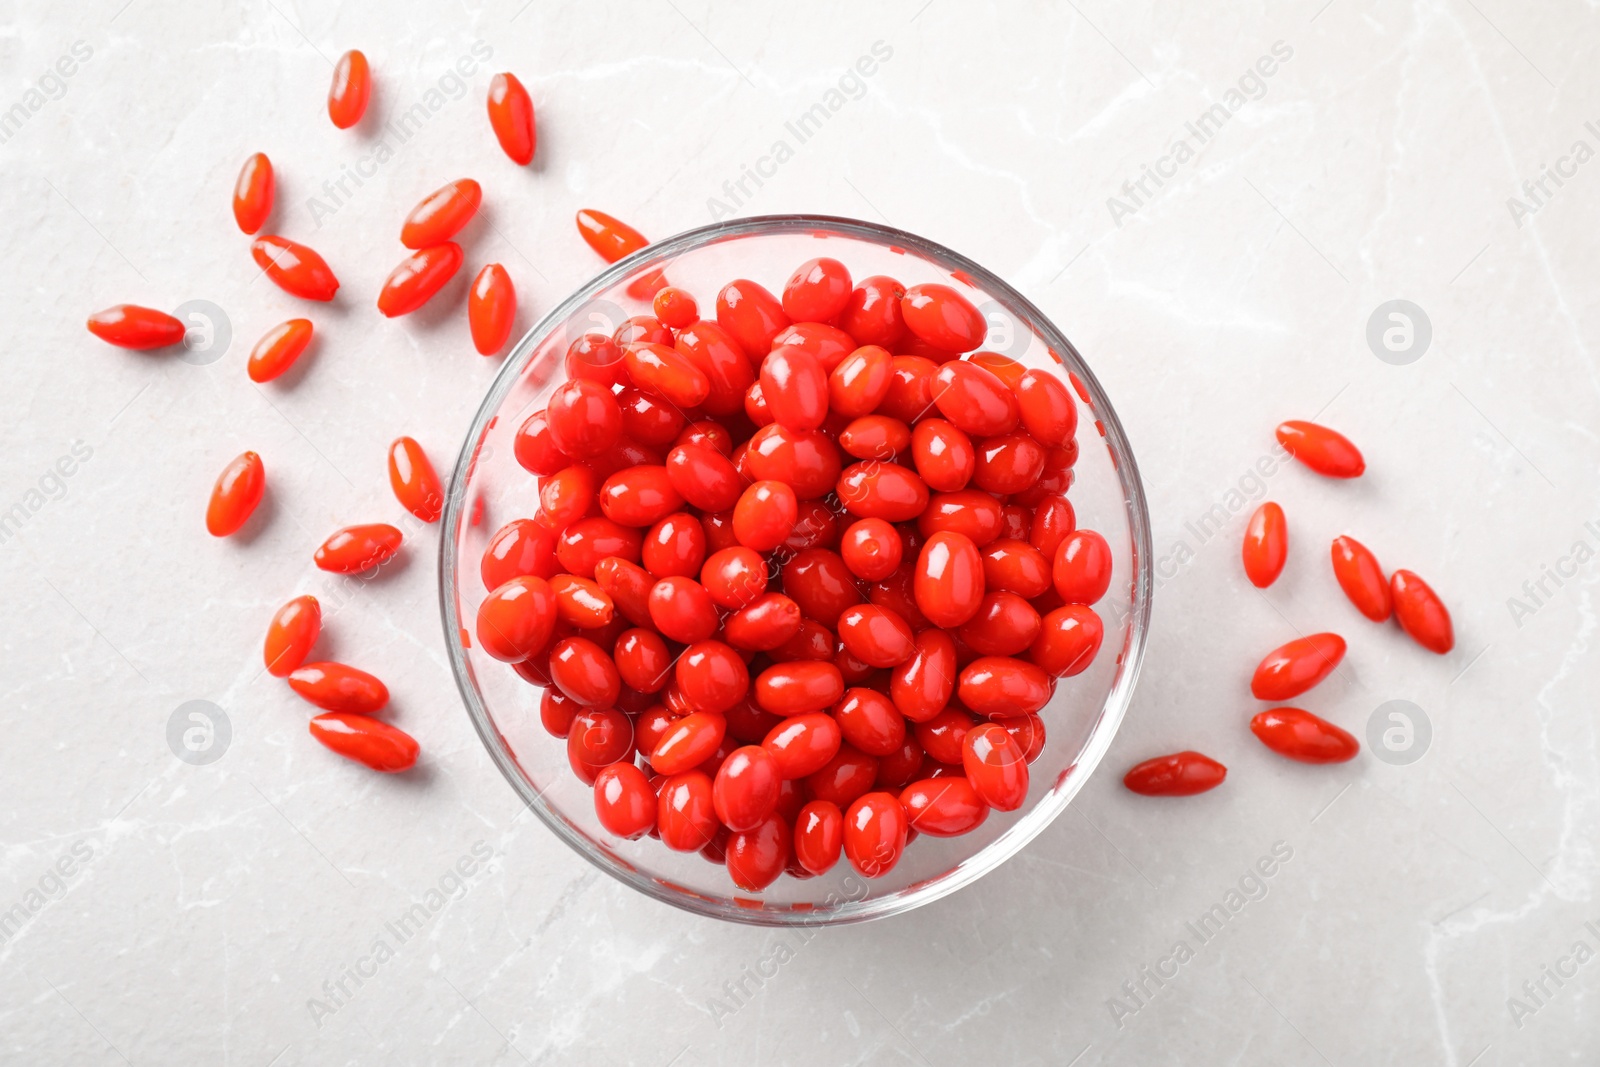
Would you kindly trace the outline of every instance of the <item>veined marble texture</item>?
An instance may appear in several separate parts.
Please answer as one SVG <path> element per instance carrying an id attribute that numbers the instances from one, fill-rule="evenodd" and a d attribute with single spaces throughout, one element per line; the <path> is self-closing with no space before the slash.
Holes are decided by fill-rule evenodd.
<path id="1" fill-rule="evenodd" d="M 545 3 L 12 3 L 0 21 L 0 272 L 7 350 L 0 362 L 0 647 L 0 1061 L 21 1064 L 1001 1064 L 1546 1065 L 1600 1060 L 1600 650 L 1600 206 L 1600 16 L 1592 5 L 1483 0 L 958 4 Z M 973 886 L 903 917 L 800 936 L 694 918 L 612 883 L 525 815 L 469 726 L 445 661 L 429 535 L 382 581 L 343 596 L 317 655 L 354 658 L 396 693 L 394 719 L 423 743 L 425 769 L 395 780 L 333 758 L 305 736 L 306 706 L 259 668 L 265 621 L 290 594 L 327 588 L 310 549 L 349 521 L 395 521 L 383 446 L 409 433 L 445 468 L 499 363 L 471 350 L 458 278 L 439 307 L 387 322 L 368 303 L 401 254 L 398 223 L 422 194 L 466 174 L 484 182 L 491 226 L 473 234 L 470 264 L 503 261 L 520 294 L 519 334 L 600 267 L 571 223 L 577 207 L 601 207 L 659 238 L 725 216 L 807 211 L 885 221 L 958 249 L 1009 279 L 1070 335 L 1100 376 L 1130 434 L 1151 502 L 1158 582 L 1149 652 L 1133 705 L 1106 762 L 1067 812 L 1017 857 Z M 265 149 L 280 177 L 273 228 L 328 254 L 351 298 L 318 315 L 315 347 L 283 389 L 254 387 L 241 366 L 257 336 L 305 307 L 260 279 L 227 206 L 241 161 Z M 1344 632 L 1353 652 L 1306 704 L 1364 739 L 1358 761 L 1319 769 L 1278 759 L 1248 734 L 1250 669 L 1268 648 L 1317 628 Z M 1432 582 L 1455 613 L 1457 649 L 1440 658 L 1359 618 L 1329 577 L 1327 542 L 1346 531 Z M 184 358 L 117 351 L 84 332 L 86 314 L 123 301 L 171 309 L 194 299 L 219 308 L 232 338 Z M 1366 477 L 1333 485 L 1292 464 L 1263 480 L 1252 472 L 1280 420 L 1320 415 L 1366 451 Z M 208 539 L 200 515 L 216 472 L 247 447 L 266 457 L 270 502 L 244 539 Z M 353 46 L 372 60 L 377 120 L 426 105 L 404 136 L 334 130 L 324 109 L 332 59 Z M 1127 765 L 1191 746 L 1232 768 L 1224 787 L 1188 801 L 1147 801 L 1120 786 Z M 482 97 L 495 71 L 515 71 L 538 105 L 538 159 L 516 172 L 490 137 Z M 1288 511 L 1292 556 L 1282 580 L 1258 594 L 1239 567 L 1238 538 L 1262 493 Z M 190 700 L 223 709 L 229 732 L 221 757 L 200 766 L 175 758 L 168 725 Z M 1426 750 L 1410 764 L 1378 758 L 1366 730 L 1389 701 L 1407 701 Z M 790 126 L 833 93 L 843 99 L 802 140 Z"/>

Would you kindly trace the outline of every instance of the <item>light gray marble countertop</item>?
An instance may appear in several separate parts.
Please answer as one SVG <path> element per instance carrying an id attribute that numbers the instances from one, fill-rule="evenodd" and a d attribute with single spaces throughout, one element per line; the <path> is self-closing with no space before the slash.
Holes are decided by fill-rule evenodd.
<path id="1" fill-rule="evenodd" d="M 1600 558 L 1600 231 L 1595 9 L 1488 1 L 965 5 L 948 0 L 863 5 L 441 3 L 205 5 L 98 0 L 82 5 L 7 4 L 0 35 L 0 273 L 8 350 L 0 366 L 0 512 L 24 508 L 0 545 L 0 783 L 0 1060 L 26 1064 L 703 1063 L 1541 1065 L 1600 1060 L 1600 753 Z M 659 238 L 721 215 L 811 211 L 887 221 L 958 249 L 1008 278 L 1061 325 L 1097 370 L 1125 423 L 1147 480 L 1161 579 L 1146 670 L 1111 756 L 1069 811 L 1018 857 L 970 888 L 903 917 L 801 937 L 689 917 L 610 883 L 520 810 L 462 713 L 442 649 L 431 543 L 414 545 L 404 568 L 341 606 L 323 651 L 357 654 L 396 692 L 396 719 L 424 745 L 426 772 L 395 781 L 332 758 L 304 736 L 305 707 L 258 668 L 263 623 L 290 590 L 318 588 L 309 548 L 355 516 L 394 517 L 381 443 L 409 432 L 446 466 L 497 364 L 472 352 L 456 280 L 451 311 L 384 322 L 364 305 L 395 261 L 397 221 L 422 194 L 463 173 L 483 180 L 491 211 L 468 253 L 507 264 L 523 297 L 519 333 L 599 267 L 571 225 L 576 207 L 601 207 Z M 1293 630 L 1330 627 L 1353 639 L 1347 668 L 1318 692 L 1319 710 L 1359 734 L 1386 701 L 1411 701 L 1432 730 L 1421 760 L 1309 768 L 1276 759 L 1247 734 L 1249 668 Z M 258 277 L 227 207 L 241 160 L 266 149 L 281 176 L 275 229 L 306 238 L 334 261 L 351 298 L 320 318 L 317 347 L 291 388 L 255 388 L 241 366 L 256 336 L 300 307 Z M 1369 475 L 1335 487 L 1291 466 L 1266 487 L 1290 512 L 1295 550 L 1283 580 L 1258 596 L 1237 565 L 1244 511 L 1231 504 L 1279 420 L 1321 413 L 1363 445 Z M 1429 578 L 1453 607 L 1459 646 L 1441 659 L 1361 621 L 1327 578 L 1326 540 L 1346 531 Z M 122 301 L 171 308 L 194 299 L 222 308 L 233 339 L 213 361 L 120 353 L 84 332 L 86 313 Z M 378 162 L 377 135 L 335 131 L 323 111 L 331 59 L 353 46 L 371 57 L 380 119 L 423 104 L 428 117 Z M 202 504 L 222 464 L 247 447 L 268 456 L 271 509 L 245 542 L 204 537 Z M 1120 770 L 1145 756 L 1192 745 L 1231 765 L 1226 787 L 1184 803 L 1153 803 L 1123 791 Z M 487 133 L 481 98 L 494 71 L 517 72 L 540 109 L 537 165 L 512 169 Z M 224 709 L 232 737 L 217 761 L 194 767 L 169 749 L 168 720 L 192 699 Z M 1420 308 L 1431 338 L 1383 361 L 1367 343 L 1369 319 L 1392 299 Z M 1244 898 L 1221 933 L 1202 942 L 1187 925 L 1240 889 Z M 802 145 L 784 125 L 842 88 L 843 101 Z M 386 925 L 441 887 L 450 896 L 404 941 Z M 876 43 L 891 53 L 868 78 L 846 77 Z M 1217 504 L 1227 513 L 1220 535 L 1195 532 Z M 448 72 L 485 51 L 467 79 Z"/>

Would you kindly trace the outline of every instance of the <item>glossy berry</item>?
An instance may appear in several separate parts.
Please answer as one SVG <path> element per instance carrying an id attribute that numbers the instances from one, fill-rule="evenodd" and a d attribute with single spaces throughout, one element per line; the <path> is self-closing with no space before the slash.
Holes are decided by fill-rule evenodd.
<path id="1" fill-rule="evenodd" d="M 965 776 L 956 776 L 914 782 L 902 791 L 899 799 L 907 814 L 908 826 L 916 831 L 937 837 L 952 837 L 968 833 L 984 822 L 991 809 Z"/>
<path id="2" fill-rule="evenodd" d="M 959 491 L 966 488 L 977 468 L 977 453 L 968 435 L 952 423 L 943 419 L 928 418 L 919 422 L 912 431 L 911 444 L 913 460 L 917 470 L 930 489 L 942 493 Z"/>
<path id="3" fill-rule="evenodd" d="M 555 555 L 556 538 L 552 532 L 533 520 L 519 519 L 506 524 L 492 536 L 480 562 L 480 573 L 485 589 L 491 590 L 514 576 L 533 575 L 548 579 L 560 567 Z"/>
<path id="4" fill-rule="evenodd" d="M 378 296 L 377 305 L 382 314 L 391 318 L 414 312 L 430 300 L 456 273 L 462 264 L 463 254 L 459 245 L 446 241 L 418 251 L 406 259 L 389 274 Z"/>
<path id="5" fill-rule="evenodd" d="M 252 350 L 247 363 L 247 374 L 253 382 L 262 383 L 275 379 L 290 369 L 313 340 L 314 329 L 310 319 L 296 318 L 282 323 L 265 333 Z"/>
<path id="6" fill-rule="evenodd" d="M 1041 617 L 1026 599 L 1012 592 L 995 591 L 986 593 L 976 614 L 960 627 L 959 634 L 964 644 L 973 651 L 985 656 L 1016 656 L 1030 648 L 1041 632 Z"/>
<path id="7" fill-rule="evenodd" d="M 805 641 L 822 630 L 821 643 L 826 646 L 818 658 L 826 658 L 832 655 L 832 639 L 819 624 L 811 623 L 812 629 L 806 628 L 799 605 L 788 596 L 774 592 L 761 595 L 725 620 L 724 637 L 729 644 L 740 650 L 773 652 L 775 658 L 793 659 L 802 657 L 788 655 L 785 650 L 791 641 Z"/>
<path id="8" fill-rule="evenodd" d="M 905 287 L 891 277 L 878 275 L 863 279 L 852 292 L 839 319 L 839 325 L 859 344 L 893 348 L 905 334 L 905 324 L 900 301 L 906 295 Z"/>
<path id="9" fill-rule="evenodd" d="M 329 537 L 315 552 L 314 561 L 320 569 L 336 573 L 358 573 L 386 562 L 398 552 L 403 539 L 401 531 L 387 524 L 366 524 L 342 528 Z"/>
<path id="10" fill-rule="evenodd" d="M 1004 591 L 1013 593 L 1030 601 L 1052 588 L 1052 568 L 1043 552 L 1021 539 L 1003 537 L 987 544 L 981 550 L 986 588 L 991 591 Z"/>
<path id="11" fill-rule="evenodd" d="M 793 321 L 824 323 L 833 321 L 845 308 L 851 297 L 852 283 L 848 269 L 838 260 L 824 257 L 807 261 L 792 274 L 785 285 L 782 297 L 783 312 Z"/>
<path id="12" fill-rule="evenodd" d="M 711 395 L 711 379 L 688 356 L 662 344 L 650 342 L 635 342 L 624 345 L 624 368 L 630 381 L 645 393 L 662 398 L 680 410 L 698 406 Z"/>
<path id="13" fill-rule="evenodd" d="M 962 765 L 968 780 L 979 797 L 990 807 L 1003 811 L 1018 810 L 1025 801 L 1029 787 L 1029 773 L 1024 750 L 1003 726 L 987 723 L 969 730 L 963 740 Z"/>
<path id="14" fill-rule="evenodd" d="M 829 408 L 836 415 L 854 418 L 871 414 L 887 394 L 893 375 L 893 357 L 886 348 L 870 345 L 856 348 L 835 365 L 828 375 Z"/>
<path id="15" fill-rule="evenodd" d="M 803 806 L 795 822 L 793 846 L 797 862 L 807 871 L 815 875 L 824 874 L 836 864 L 842 852 L 844 831 L 843 814 L 838 805 L 829 801 L 815 800 Z"/>
<path id="16" fill-rule="evenodd" d="M 1075 530 L 1064 538 L 1058 548 L 1053 565 L 1053 584 L 1058 595 L 1066 602 L 1092 605 L 1100 600 L 1109 588 L 1113 567 L 1113 559 L 1109 545 L 1101 535 L 1092 530 Z"/>
<path id="17" fill-rule="evenodd" d="M 853 515 L 863 518 L 879 518 L 889 522 L 903 522 L 917 517 L 927 508 L 930 496 L 927 486 L 917 474 L 897 464 L 872 459 L 851 465 L 840 474 L 836 489 L 839 499 Z"/>
<path id="18" fill-rule="evenodd" d="M 721 641 L 705 640 L 688 646 L 676 660 L 675 674 L 679 688 L 688 706 L 698 712 L 723 713 L 743 699 L 749 689 L 749 674 L 746 664 L 733 648 Z"/>
<path id="19" fill-rule="evenodd" d="M 556 622 L 556 604 L 554 594 L 544 579 L 524 574 L 510 579 L 489 593 L 480 604 L 476 620 L 476 630 L 479 647 L 493 658 L 507 662 L 518 662 L 539 651 L 548 643 Z"/>
<path id="20" fill-rule="evenodd" d="M 1353 478 L 1361 475 L 1365 468 L 1364 458 L 1355 445 L 1342 435 L 1326 427 L 1306 421 L 1292 420 L 1280 424 L 1276 431 L 1278 442 L 1295 458 L 1316 472 L 1333 478 Z"/>
<path id="21" fill-rule="evenodd" d="M 593 630 L 608 626 L 616 616 L 614 603 L 595 581 L 569 574 L 558 574 L 546 579 L 555 598 L 558 619 L 582 630 Z"/>
<path id="22" fill-rule="evenodd" d="M 341 663 L 331 662 L 317 662 L 303 665 L 287 675 L 288 685 L 303 699 L 326 711 L 354 714 L 374 714 L 388 704 L 389 694 L 383 683 L 371 674 Z"/>
<path id="23" fill-rule="evenodd" d="M 1252 693 L 1257 699 L 1275 701 L 1291 699 L 1314 687 L 1335 670 L 1345 654 L 1346 642 L 1338 634 L 1319 633 L 1291 641 L 1269 653 L 1257 667 L 1251 682 Z"/>
<path id="24" fill-rule="evenodd" d="M 1078 420 L 1076 404 L 1067 388 L 1054 375 L 1036 370 L 1025 370 L 1011 384 L 1017 398 L 1020 418 L 1024 428 L 1039 444 L 1048 447 L 1063 446 L 1073 438 Z M 989 366 L 990 371 L 1000 376 L 993 366 Z"/>
<path id="25" fill-rule="evenodd" d="M 408 215 L 402 226 L 401 242 L 406 248 L 418 250 L 439 244 L 450 239 L 466 225 L 478 211 L 482 198 L 481 186 L 474 179 L 466 178 L 450 182 L 427 196 Z"/>
<path id="26" fill-rule="evenodd" d="M 1242 558 L 1247 578 L 1258 588 L 1265 588 L 1271 585 L 1280 575 L 1287 559 L 1288 547 L 1287 523 L 1282 509 L 1278 504 L 1269 501 L 1261 505 L 1253 514 L 1247 526 L 1242 547 Z"/>
<path id="27" fill-rule="evenodd" d="M 597 818 L 608 832 L 625 839 L 638 838 L 655 828 L 658 804 L 656 794 L 645 774 L 633 764 L 618 762 L 605 767 L 597 774 L 594 786 L 594 799 Z"/>
<path id="28" fill-rule="evenodd" d="M 720 826 L 714 808 L 712 779 L 700 771 L 692 770 L 685 773 L 668 777 L 661 785 L 658 794 L 657 825 L 663 845 L 675 851 L 698 851 L 712 840 Z"/>
<path id="29" fill-rule="evenodd" d="M 721 743 L 726 729 L 725 719 L 719 714 L 696 712 L 681 717 L 668 728 L 649 755 L 651 765 L 657 774 L 674 775 L 691 769 L 706 761 Z"/>
<path id="30" fill-rule="evenodd" d="M 898 862 L 905 848 L 908 822 L 905 809 L 896 795 L 874 791 L 858 798 L 845 813 L 843 850 L 851 865 L 866 878 L 877 878 L 887 874 Z"/>
<path id="31" fill-rule="evenodd" d="M 967 299 L 950 287 L 942 284 L 930 283 L 909 287 L 901 301 L 901 310 L 906 326 L 912 334 L 935 348 L 956 353 L 969 351 L 980 346 L 987 332 L 987 324 L 983 317 Z"/>
<path id="32" fill-rule="evenodd" d="M 530 96 L 517 78 L 509 73 L 499 73 L 492 78 L 487 99 L 488 116 L 496 137 L 507 156 L 518 165 L 526 165 L 531 162 L 536 150 L 536 124 L 534 107 Z"/>
<path id="33" fill-rule="evenodd" d="M 798 516 L 798 503 L 793 488 L 779 481 L 766 480 L 753 483 L 741 495 L 733 513 L 733 529 L 739 543 L 758 552 L 768 552 L 778 547 L 790 535 Z"/>
<path id="34" fill-rule="evenodd" d="M 999 656 L 985 656 L 972 661 L 961 671 L 958 690 L 962 704 L 975 713 L 995 718 L 1023 715 L 1038 712 L 1047 704 L 1054 689 L 1050 675 L 1040 667 L 1022 660 Z"/>
<path id="35" fill-rule="evenodd" d="M 1392 614 L 1393 602 L 1390 584 L 1374 554 L 1365 546 L 1348 535 L 1333 539 L 1331 547 L 1332 567 L 1338 584 L 1349 600 L 1369 619 L 1376 622 L 1385 622 Z"/>
<path id="36" fill-rule="evenodd" d="M 570 464 L 571 458 L 556 443 L 549 424 L 547 410 L 540 409 L 528 417 L 519 428 L 513 443 L 513 454 L 518 463 L 529 472 L 540 475 L 553 474 Z"/>
<path id="37" fill-rule="evenodd" d="M 757 358 L 771 350 L 775 336 L 792 322 L 778 300 L 769 291 L 752 281 L 740 279 L 727 284 L 718 294 L 716 305 L 717 323 L 748 353 Z"/>
<path id="38" fill-rule="evenodd" d="M 830 662 L 795 661 L 773 665 L 759 675 L 754 688 L 755 698 L 761 707 L 775 714 L 786 716 L 799 716 L 830 708 L 840 700 L 844 692 L 843 680 L 838 668 Z"/>
<path id="39" fill-rule="evenodd" d="M 962 758 L 962 748 L 966 734 L 978 724 L 978 720 L 958 705 L 953 704 L 925 722 L 917 723 L 914 728 L 915 737 L 929 760 L 959 768 Z"/>
<path id="40" fill-rule="evenodd" d="M 893 574 L 902 562 L 904 547 L 900 533 L 889 523 L 882 519 L 869 518 L 856 521 L 845 530 L 840 542 L 839 553 L 845 564 L 856 577 L 868 581 L 880 581 Z"/>
<path id="41" fill-rule="evenodd" d="M 503 347 L 512 330 L 516 314 L 516 292 L 511 279 L 502 264 L 492 263 L 485 266 L 475 278 L 469 290 L 468 303 L 469 325 L 475 348 L 481 355 L 493 355 Z"/>
<path id="42" fill-rule="evenodd" d="M 745 608 L 766 593 L 768 576 L 767 565 L 759 552 L 742 546 L 734 546 L 717 551 L 706 560 L 700 575 L 701 584 L 719 607 L 736 610 Z"/>
<path id="43" fill-rule="evenodd" d="M 926 722 L 939 714 L 948 704 L 957 684 L 958 661 L 955 643 L 948 633 L 937 629 L 927 629 L 916 635 L 914 655 L 892 672 L 889 693 L 897 708 L 910 722 Z"/>
<path id="44" fill-rule="evenodd" d="M 623 762 L 630 762 L 635 752 L 634 736 L 631 721 L 620 712 L 610 707 L 587 706 L 573 717 L 566 739 L 569 766 L 581 781 L 588 785 L 594 785 L 605 768 Z"/>
<path id="45" fill-rule="evenodd" d="M 718 620 L 717 607 L 704 588 L 697 582 L 684 576 L 670 576 L 659 581 L 651 588 L 648 599 L 648 608 L 653 625 L 668 639 L 686 644 L 706 640 L 716 631 Z"/>
<path id="46" fill-rule="evenodd" d="M 576 213 L 576 224 L 586 243 L 608 263 L 613 263 L 646 246 L 649 242 L 638 231 L 608 214 L 592 209 L 582 209 Z"/>
<path id="47" fill-rule="evenodd" d="M 409 437 L 400 437 L 391 444 L 388 457 L 388 468 L 390 483 L 397 500 L 410 512 L 424 522 L 432 523 L 438 520 L 443 510 L 444 494 L 438 475 L 419 443 Z"/>
<path id="48" fill-rule="evenodd" d="M 178 344 L 184 340 L 186 328 L 183 322 L 175 317 L 157 310 L 130 304 L 120 304 L 94 314 L 87 319 L 87 327 L 96 337 L 118 347 L 139 350 L 146 350 Z"/>
<path id="49" fill-rule="evenodd" d="M 331 301 L 336 294 L 340 283 L 326 262 L 318 253 L 306 246 L 275 235 L 257 237 L 251 247 L 252 255 L 256 263 L 275 284 L 292 295 L 305 299 L 322 302 Z"/>
<path id="50" fill-rule="evenodd" d="M 612 660 L 599 646 L 586 638 L 570 637 L 558 641 L 550 651 L 550 678 L 565 695 L 589 708 L 609 708 L 616 703 L 620 690 L 620 677 Z M 517 581 L 536 581 L 536 579 L 518 579 Z"/>
<path id="51" fill-rule="evenodd" d="M 367 58 L 358 50 L 350 50 L 341 56 L 335 67 L 327 104 L 329 116 L 338 129 L 347 129 L 359 123 L 367 108 L 371 93 L 371 76 Z"/>
<path id="52" fill-rule="evenodd" d="M 601 455 L 614 447 L 622 434 L 624 421 L 622 411 L 610 390 L 592 381 L 580 379 L 564 383 L 552 394 L 545 412 L 545 421 L 553 445 L 563 454 L 582 459 Z"/>
<path id="53" fill-rule="evenodd" d="M 839 555 L 827 549 L 809 548 L 800 551 L 782 567 L 781 573 L 783 588 L 801 607 L 806 616 L 828 627 L 836 627 L 845 609 L 863 602 L 863 597 L 850 572 Z"/>
<path id="54" fill-rule="evenodd" d="M 1281 707 L 1258 713 L 1251 721 L 1251 731 L 1272 751 L 1299 762 L 1317 764 L 1344 762 L 1352 759 L 1359 753 L 1360 743 L 1347 731 L 1309 712 L 1294 707 Z"/>
<path id="55" fill-rule="evenodd" d="M 270 622 L 263 648 L 263 659 L 269 673 L 277 677 L 286 677 L 302 666 L 315 643 L 321 628 L 321 612 L 319 603 L 314 596 L 302 595 L 291 600 L 277 611 Z"/>
<path id="56" fill-rule="evenodd" d="M 889 697 L 871 688 L 859 687 L 848 690 L 832 712 L 845 740 L 865 755 L 878 757 L 890 755 L 903 747 L 907 733 L 905 719 Z"/>
<path id="57" fill-rule="evenodd" d="M 228 464 L 215 483 L 206 511 L 206 527 L 211 535 L 221 537 L 235 533 L 246 523 L 262 499 L 265 489 L 265 473 L 261 458 L 254 452 L 247 450 Z"/>
<path id="58" fill-rule="evenodd" d="M 658 578 L 676 575 L 690 577 L 698 577 L 705 557 L 706 541 L 702 525 L 693 515 L 679 511 L 660 518 L 646 533 L 642 550 L 642 561 L 647 570 Z"/>
<path id="59" fill-rule="evenodd" d="M 914 650 L 914 635 L 909 625 L 890 609 L 871 604 L 857 604 L 844 609 L 837 617 L 836 631 L 842 645 L 861 661 L 872 667 L 887 668 L 898 666 L 910 658 Z"/>
<path id="60" fill-rule="evenodd" d="M 1227 775 L 1227 767 L 1200 753 L 1188 750 L 1154 758 L 1132 767 L 1124 776 L 1124 784 L 1130 791 L 1147 796 L 1189 796 L 1205 792 L 1220 785 Z"/>
<path id="61" fill-rule="evenodd" d="M 775 423 L 791 430 L 812 430 L 821 425 L 828 412 L 829 394 L 828 379 L 817 359 L 803 350 L 792 346 L 784 346 L 767 355 L 761 366 L 760 378 L 762 393 Z"/>
<path id="62" fill-rule="evenodd" d="M 782 783 L 777 762 L 766 749 L 758 745 L 746 745 L 731 752 L 719 769 L 713 783 L 713 800 L 716 813 L 720 821 L 731 830 L 738 831 L 753 829 L 775 810 L 780 796 Z"/>
<path id="63" fill-rule="evenodd" d="M 788 822 L 779 814 L 773 812 L 752 829 L 734 832 L 728 840 L 725 862 L 730 878 L 738 888 L 753 892 L 763 890 L 782 874 L 791 850 L 791 831 Z"/>
<path id="64" fill-rule="evenodd" d="M 671 329 L 681 330 L 694 324 L 698 319 L 698 308 L 694 297 L 686 290 L 669 286 L 658 291 L 654 296 L 652 302 L 652 310 L 656 318 Z"/>
<path id="65" fill-rule="evenodd" d="M 936 626 L 947 629 L 960 626 L 976 614 L 985 590 L 982 561 L 974 541 L 960 533 L 942 531 L 934 534 L 923 545 L 916 564 L 914 594 L 918 610 Z"/>
<path id="66" fill-rule="evenodd" d="M 275 185 L 272 165 L 266 154 L 258 152 L 249 157 L 241 169 L 234 191 L 232 203 L 233 213 L 237 224 L 243 233 L 252 235 L 259 231 L 270 215 L 274 200 Z"/>
<path id="67" fill-rule="evenodd" d="M 931 396 L 944 418 L 969 435 L 984 437 L 1006 434 L 1016 429 L 1019 423 L 1019 410 L 1014 392 L 991 372 L 971 363 L 959 360 L 946 363 L 937 370 L 930 386 Z"/>
<path id="68" fill-rule="evenodd" d="M 1391 574 L 1390 585 L 1395 617 L 1405 632 L 1424 648 L 1441 655 L 1450 652 L 1454 646 L 1453 628 L 1450 616 L 1442 601 L 1430 586 L 1412 571 L 1401 569 Z"/>
<path id="69" fill-rule="evenodd" d="M 419 745 L 410 735 L 388 724 L 364 715 L 330 713 L 317 716 L 310 720 L 309 729 L 313 737 L 333 752 L 380 772 L 395 773 L 406 771 L 415 765 L 419 752 Z"/>
<path id="70" fill-rule="evenodd" d="M 1056 676 L 1071 676 L 1081 673 L 1089 667 L 1098 653 L 1104 636 L 1104 626 L 1098 615 L 1087 605 L 1069 604 L 1048 613 L 1041 619 L 1040 630 L 1029 653 L 1031 661 L 1049 674 Z"/>

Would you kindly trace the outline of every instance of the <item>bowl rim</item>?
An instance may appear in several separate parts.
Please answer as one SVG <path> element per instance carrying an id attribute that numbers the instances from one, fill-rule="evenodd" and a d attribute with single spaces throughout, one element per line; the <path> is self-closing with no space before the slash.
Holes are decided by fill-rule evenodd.
<path id="1" fill-rule="evenodd" d="M 561 840 L 601 870 L 651 898 L 698 915 L 752 925 L 786 928 L 859 923 L 906 912 L 958 891 L 1014 856 L 1065 811 L 1103 759 L 1128 709 L 1146 651 L 1153 591 L 1152 538 L 1146 497 L 1133 451 L 1119 418 L 1094 373 L 1066 335 L 1026 297 L 998 275 L 945 246 L 894 227 L 843 217 L 809 214 L 780 214 L 738 218 L 696 227 L 650 244 L 607 267 L 547 312 L 511 349 L 473 416 L 451 474 L 440 530 L 438 587 L 446 647 L 456 685 L 477 734 L 493 762 L 529 809 Z M 464 627 L 457 609 L 457 542 L 466 507 L 466 485 L 480 440 L 543 338 L 596 296 L 623 278 L 702 246 L 742 236 L 821 229 L 916 253 L 950 273 L 962 272 L 966 281 L 1031 326 L 1063 369 L 1077 376 L 1111 456 L 1127 516 L 1134 567 L 1128 614 L 1129 628 L 1117 669 L 1085 747 L 1032 809 L 996 839 L 940 875 L 884 895 L 840 900 L 826 910 L 742 906 L 736 896 L 713 898 L 639 872 L 628 861 L 591 841 L 547 805 L 517 764 L 495 726 L 476 685 L 460 637 Z"/>

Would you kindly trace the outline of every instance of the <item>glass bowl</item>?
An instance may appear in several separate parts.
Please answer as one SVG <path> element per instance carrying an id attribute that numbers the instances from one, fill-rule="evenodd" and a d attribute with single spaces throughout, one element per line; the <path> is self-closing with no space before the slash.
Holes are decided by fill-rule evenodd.
<path id="1" fill-rule="evenodd" d="M 776 926 L 859 922 L 907 911 L 965 887 L 1016 853 L 1063 811 L 1104 756 L 1129 703 L 1144 651 L 1152 587 L 1150 531 L 1145 496 L 1125 433 L 1094 375 L 1066 337 L 1020 293 L 983 267 L 933 242 L 888 227 L 842 218 L 790 215 L 751 218 L 708 225 L 650 245 L 611 266 L 552 310 L 512 351 L 477 412 L 453 472 L 441 539 L 441 610 L 452 667 L 469 716 L 496 766 L 527 805 L 556 835 L 597 867 L 644 894 L 689 911 L 731 921 Z M 611 333 L 627 316 L 651 313 L 647 276 L 656 270 L 692 293 L 708 318 L 721 285 L 746 277 L 778 294 L 790 273 L 804 261 L 824 254 L 844 262 L 855 279 L 886 273 L 906 284 L 948 283 L 974 302 L 991 325 L 984 347 L 1060 375 L 1070 374 L 1080 400 L 1079 455 L 1071 497 L 1079 526 L 1098 530 L 1112 547 L 1113 586 L 1095 608 L 1106 624 L 1102 650 L 1088 671 L 1062 680 L 1042 715 L 1048 741 L 1032 767 L 1029 797 L 1016 813 L 993 812 L 977 830 L 957 838 L 917 837 L 888 875 L 866 880 L 843 858 L 828 874 L 803 880 L 784 875 L 758 895 L 735 888 L 723 866 L 695 853 L 674 853 L 652 838 L 619 841 L 598 825 L 591 791 L 568 767 L 565 744 L 544 731 L 537 712 L 541 691 L 467 639 L 485 591 L 478 563 L 493 532 L 511 519 L 532 516 L 537 506 L 535 478 L 515 462 L 512 442 L 519 426 L 564 378 L 564 354 L 570 342 L 586 332 Z"/>

